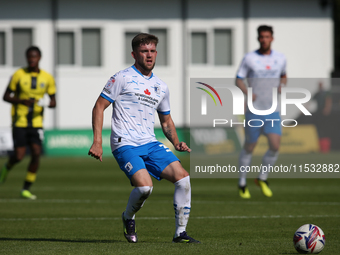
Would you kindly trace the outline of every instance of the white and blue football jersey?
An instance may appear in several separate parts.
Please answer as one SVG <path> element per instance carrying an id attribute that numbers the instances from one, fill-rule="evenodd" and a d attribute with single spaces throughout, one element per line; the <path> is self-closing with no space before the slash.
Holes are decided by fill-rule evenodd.
<path id="1" fill-rule="evenodd" d="M 169 91 L 167 85 L 161 80 L 153 74 L 149 77 L 145 76 L 136 69 L 134 65 L 117 73 L 108 80 L 101 94 L 101 96 L 111 102 L 113 106 L 112 120 L 111 125 L 111 149 L 113 151 L 124 145 L 139 146 L 151 142 L 157 141 L 154 132 L 154 123 L 156 110 L 161 114 L 170 114 L 170 108 Z"/>
<path id="2" fill-rule="evenodd" d="M 249 88 L 252 87 L 253 92 L 256 96 L 256 99 L 253 103 L 254 108 L 261 110 L 266 110 L 271 108 L 272 104 L 272 88 L 277 88 L 280 84 L 280 78 L 286 74 L 286 59 L 284 54 L 278 52 L 273 50 L 272 49 L 271 54 L 267 55 L 260 54 L 258 50 L 246 54 L 243 59 L 237 73 L 237 78 L 243 79 L 247 78 Z M 276 111 L 279 111 L 279 104 Z"/>

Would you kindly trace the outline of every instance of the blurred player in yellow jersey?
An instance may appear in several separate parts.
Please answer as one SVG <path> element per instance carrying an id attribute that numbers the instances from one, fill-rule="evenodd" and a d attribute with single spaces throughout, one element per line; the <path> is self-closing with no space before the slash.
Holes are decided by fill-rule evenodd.
<path id="1" fill-rule="evenodd" d="M 53 76 L 39 68 L 39 62 L 41 58 L 41 52 L 38 47 L 32 46 L 26 50 L 27 67 L 19 69 L 14 73 L 4 94 L 3 100 L 12 104 L 12 127 L 14 147 L 14 154 L 10 156 L 8 162 L 4 164 L 0 172 L 0 184 L 4 183 L 9 172 L 15 164 L 19 163 L 24 157 L 26 153 L 26 147 L 29 146 L 31 153 L 31 160 L 28 166 L 28 170 L 21 193 L 21 198 L 32 199 L 37 199 L 30 191 L 30 187 L 35 181 L 42 149 L 43 131 L 43 116 L 44 108 L 41 102 L 46 92 L 50 96 L 49 108 L 56 108 L 56 102 L 55 96 L 56 90 L 55 82 Z"/>

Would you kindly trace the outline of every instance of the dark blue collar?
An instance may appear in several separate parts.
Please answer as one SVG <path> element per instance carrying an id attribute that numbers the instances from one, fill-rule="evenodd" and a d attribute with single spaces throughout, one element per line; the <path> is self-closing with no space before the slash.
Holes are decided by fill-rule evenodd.
<path id="1" fill-rule="evenodd" d="M 265 56 L 264 54 L 260 53 L 260 51 L 258 50 L 255 51 L 258 55 Z M 273 53 L 272 49 L 269 55 L 271 55 Z"/>

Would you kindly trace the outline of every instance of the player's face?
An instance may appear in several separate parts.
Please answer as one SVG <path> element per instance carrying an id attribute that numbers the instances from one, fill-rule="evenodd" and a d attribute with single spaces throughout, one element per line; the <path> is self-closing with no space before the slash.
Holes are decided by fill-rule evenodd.
<path id="1" fill-rule="evenodd" d="M 273 37 L 270 31 L 263 31 L 259 33 L 258 42 L 259 40 L 261 50 L 265 51 L 270 50 L 272 41 L 273 41 Z"/>
<path id="2" fill-rule="evenodd" d="M 41 58 L 38 51 L 34 50 L 30 50 L 32 51 L 29 51 L 27 55 L 27 59 L 28 67 L 31 68 L 37 68 L 39 64 L 40 58 Z"/>
<path id="3" fill-rule="evenodd" d="M 156 57 L 157 55 L 156 46 L 153 42 L 148 44 L 141 44 L 137 49 L 137 50 L 132 52 L 132 56 L 133 56 L 135 60 L 135 64 L 137 68 L 137 69 L 141 69 L 143 70 L 139 70 L 144 74 L 147 75 L 151 72 L 155 65 Z"/>

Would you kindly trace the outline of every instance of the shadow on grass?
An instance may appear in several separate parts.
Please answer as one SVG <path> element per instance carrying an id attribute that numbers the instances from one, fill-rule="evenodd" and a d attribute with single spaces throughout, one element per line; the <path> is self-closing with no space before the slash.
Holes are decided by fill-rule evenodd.
<path id="1" fill-rule="evenodd" d="M 124 243 L 127 241 L 115 240 L 72 240 L 64 239 L 46 238 L 6 238 L 0 237 L 0 241 L 26 241 L 30 242 L 34 241 L 43 242 L 58 242 L 77 243 L 119 243 L 117 242 Z"/>

